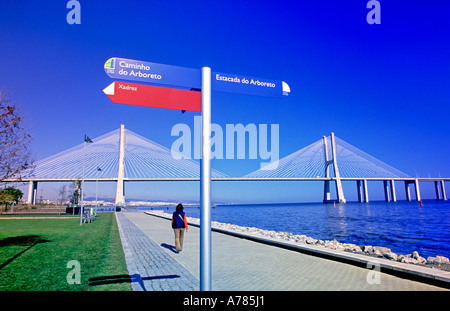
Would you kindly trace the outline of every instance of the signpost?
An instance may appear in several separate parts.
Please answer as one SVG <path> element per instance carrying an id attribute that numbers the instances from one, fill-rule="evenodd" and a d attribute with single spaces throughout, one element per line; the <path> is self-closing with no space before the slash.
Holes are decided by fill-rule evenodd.
<path id="1" fill-rule="evenodd" d="M 284 82 L 216 72 L 212 73 L 210 67 L 204 67 L 200 70 L 120 58 L 110 58 L 104 65 L 105 72 L 113 79 L 124 80 L 130 80 L 160 85 L 165 87 L 138 84 L 115 81 L 102 91 L 115 103 L 183 110 L 201 111 L 202 117 L 202 156 L 200 168 L 200 291 L 211 291 L 211 273 L 212 269 L 211 258 L 211 141 L 211 91 L 218 91 L 229 92 L 261 96 L 283 98 L 291 92 L 288 84 Z"/>
<path id="2" fill-rule="evenodd" d="M 115 103 L 151 107 L 195 111 L 201 112 L 201 93 L 197 91 L 192 91 L 170 88 L 146 85 L 115 81 L 102 91 Z"/>
<path id="3" fill-rule="evenodd" d="M 211 230 L 211 180 L 211 166 L 210 162 L 211 156 L 211 69 L 203 66 L 202 71 L 202 154 L 200 170 L 200 291 L 210 291 L 212 282 Z"/>

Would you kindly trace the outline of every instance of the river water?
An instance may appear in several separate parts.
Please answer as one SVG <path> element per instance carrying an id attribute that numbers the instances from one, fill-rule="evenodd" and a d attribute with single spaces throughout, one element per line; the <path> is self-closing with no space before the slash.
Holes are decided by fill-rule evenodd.
<path id="1" fill-rule="evenodd" d="M 398 254 L 409 254 L 417 250 L 422 257 L 441 255 L 440 256 L 450 257 L 450 201 L 423 201 L 424 207 L 417 202 L 404 202 L 388 203 L 384 202 L 333 204 L 310 203 L 290 204 L 217 205 L 211 211 L 211 219 L 215 221 L 249 227 L 306 235 L 317 239 L 328 240 L 336 239 L 340 242 L 345 242 L 360 245 L 388 246 L 394 252 Z M 200 212 L 198 207 L 185 207 L 186 216 L 199 218 Z M 173 212 L 175 207 L 171 208 L 165 212 Z"/>

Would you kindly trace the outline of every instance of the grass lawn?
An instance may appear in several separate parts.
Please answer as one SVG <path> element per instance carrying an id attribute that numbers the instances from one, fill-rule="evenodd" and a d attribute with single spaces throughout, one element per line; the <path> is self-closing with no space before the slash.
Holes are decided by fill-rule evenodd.
<path id="1" fill-rule="evenodd" d="M 124 256 L 114 213 L 102 213 L 91 223 L 79 226 L 79 218 L 67 219 L 7 219 L 0 219 L 0 291 L 38 291 L 66 291 L 131 290 Z M 67 263 L 73 259 L 80 263 L 81 284 L 68 284 L 67 275 L 74 267 L 67 268 Z M 107 281 L 102 283 L 102 280 L 118 280 L 115 282 Z"/>

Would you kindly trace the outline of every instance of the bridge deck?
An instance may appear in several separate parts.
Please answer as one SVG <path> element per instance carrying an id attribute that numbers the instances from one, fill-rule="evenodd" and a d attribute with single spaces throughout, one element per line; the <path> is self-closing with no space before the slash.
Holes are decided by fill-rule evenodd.
<path id="1" fill-rule="evenodd" d="M 337 179 L 332 177 L 330 178 L 318 177 L 314 178 L 300 177 L 238 177 L 221 177 L 219 178 L 211 178 L 212 181 L 331 181 Z M 356 181 L 360 180 L 375 181 L 383 181 L 387 180 L 402 181 L 450 181 L 450 178 L 411 178 L 413 177 L 405 178 L 391 178 L 387 177 L 383 178 L 379 177 L 375 178 L 365 177 L 341 177 L 340 181 Z M 5 180 L 2 182 L 27 182 L 31 181 L 42 182 L 70 182 L 79 181 L 83 178 L 79 177 L 80 178 L 34 178 L 12 179 Z M 199 181 L 199 178 L 124 178 L 124 181 L 130 182 L 133 181 Z M 85 178 L 84 181 L 117 181 L 119 178 L 102 177 L 104 178 Z"/>

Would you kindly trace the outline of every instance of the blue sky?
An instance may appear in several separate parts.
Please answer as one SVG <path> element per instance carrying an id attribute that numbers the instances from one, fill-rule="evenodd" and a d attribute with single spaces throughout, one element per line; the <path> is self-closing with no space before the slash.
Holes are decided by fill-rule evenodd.
<path id="1" fill-rule="evenodd" d="M 170 135 L 172 127 L 178 123 L 193 124 L 193 117 L 199 113 L 113 104 L 101 91 L 113 81 L 104 72 L 103 63 L 112 56 L 194 68 L 209 66 L 214 71 L 287 81 L 293 91 L 285 100 L 217 92 L 213 93 L 212 121 L 224 127 L 226 123 L 280 124 L 280 157 L 285 156 L 333 132 L 340 138 L 411 176 L 450 176 L 449 154 L 450 44 L 450 3 L 446 1 L 381 1 L 381 25 L 369 25 L 366 21 L 367 1 L 93 1 L 81 0 L 81 25 L 69 25 L 66 21 L 66 0 L 32 1 L 1 0 L 0 5 L 0 84 L 24 111 L 33 136 L 33 150 L 38 160 L 81 143 L 85 134 L 96 137 L 125 125 L 128 129 L 170 148 L 175 138 Z M 322 184 L 280 183 L 238 184 L 213 184 L 213 201 L 320 201 Z M 198 184 L 193 183 L 180 185 L 154 184 L 126 188 L 129 197 L 196 199 Z M 213 162 L 213 167 L 232 176 L 241 176 L 259 168 L 259 160 L 222 160 Z M 114 192 L 113 184 L 100 188 L 104 196 Z M 51 196 L 52 191 L 43 189 L 43 196 Z M 403 197 L 403 189 L 397 186 L 398 196 Z M 425 185 L 424 192 L 428 190 L 432 199 L 432 188 Z M 356 192 L 352 183 L 347 192 Z"/>

